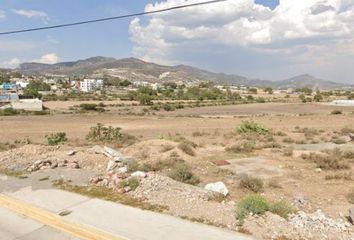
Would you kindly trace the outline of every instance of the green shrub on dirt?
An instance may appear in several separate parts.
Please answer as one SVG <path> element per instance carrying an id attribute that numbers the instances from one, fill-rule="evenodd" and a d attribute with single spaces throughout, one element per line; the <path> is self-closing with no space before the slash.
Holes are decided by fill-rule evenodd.
<path id="1" fill-rule="evenodd" d="M 236 215 L 237 223 L 240 225 L 244 224 L 243 223 L 245 218 L 251 213 L 257 215 L 262 215 L 267 212 L 270 208 L 268 201 L 262 196 L 257 194 L 253 194 L 245 197 L 240 200 L 237 205 L 236 211 Z"/>
<path id="2" fill-rule="evenodd" d="M 268 128 L 261 124 L 253 121 L 243 121 L 241 125 L 236 129 L 237 133 L 242 134 L 259 134 L 264 135 L 270 133 L 270 131 Z"/>
<path id="3" fill-rule="evenodd" d="M 19 112 L 17 110 L 10 107 L 11 108 L 6 108 L 2 110 L 0 110 L 0 116 L 11 116 L 19 114 Z"/>
<path id="4" fill-rule="evenodd" d="M 56 133 L 52 133 L 48 135 L 45 136 L 47 140 L 49 146 L 50 145 L 56 145 L 61 144 L 67 141 L 66 134 L 65 132 L 60 132 Z"/>

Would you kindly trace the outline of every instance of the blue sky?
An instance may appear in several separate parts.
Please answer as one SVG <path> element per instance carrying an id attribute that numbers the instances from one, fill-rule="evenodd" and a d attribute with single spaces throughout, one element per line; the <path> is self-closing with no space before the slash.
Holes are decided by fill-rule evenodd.
<path id="1" fill-rule="evenodd" d="M 310 17 L 302 14 L 303 11 L 295 11 L 294 4 L 298 3 L 302 10 L 314 9 L 316 7 L 323 9 L 322 3 L 331 0 L 281 0 L 281 4 L 276 0 L 231 0 L 226 7 L 219 7 L 213 15 L 203 14 L 210 6 L 195 11 L 195 15 L 208 22 L 202 22 L 197 19 L 192 19 L 187 22 L 176 19 L 180 17 L 187 19 L 193 14 L 192 10 L 142 18 L 138 21 L 131 19 L 120 20 L 83 26 L 6 36 L 0 36 L 0 66 L 13 66 L 22 61 L 65 61 L 81 59 L 93 56 L 109 56 L 119 58 L 132 56 L 164 64 L 188 64 L 212 70 L 270 79 L 281 79 L 305 72 L 336 81 L 350 81 L 347 63 L 353 61 L 353 55 L 348 54 L 342 55 L 335 54 L 336 62 L 341 62 L 341 67 L 345 66 L 340 75 L 327 67 L 329 63 L 315 57 L 311 63 L 307 63 L 308 57 L 316 54 L 321 48 L 334 44 L 331 35 L 333 28 L 328 32 L 321 28 L 311 29 L 312 33 L 305 37 L 297 34 L 310 32 L 292 24 L 294 18 L 274 26 L 274 22 L 283 21 L 284 16 L 302 17 L 306 22 Z M 149 7 L 151 8 L 163 7 L 167 0 L 150 1 L 146 0 L 46 0 L 0 0 L 0 31 L 45 26 L 144 11 L 146 4 L 158 2 L 162 4 Z M 215 25 L 231 37 L 225 40 L 213 34 Z M 197 36 L 192 35 L 202 27 L 206 27 L 208 31 L 204 31 Z M 278 33 L 282 28 L 289 32 L 282 35 Z M 323 12 L 321 18 L 321 23 L 328 13 Z M 182 0 L 168 0 L 172 4 Z M 184 29 L 184 32 L 172 31 L 174 29 Z M 312 42 L 316 41 L 322 44 L 314 45 Z M 331 42 L 322 42 L 329 38 Z M 202 50 L 194 46 L 203 46 Z M 349 3 L 348 8 L 354 7 Z M 267 28 L 267 35 L 263 30 Z M 222 59 L 228 60 L 222 63 Z M 245 15 L 248 20 L 244 21 Z M 266 9 L 261 6 L 270 7 Z"/>

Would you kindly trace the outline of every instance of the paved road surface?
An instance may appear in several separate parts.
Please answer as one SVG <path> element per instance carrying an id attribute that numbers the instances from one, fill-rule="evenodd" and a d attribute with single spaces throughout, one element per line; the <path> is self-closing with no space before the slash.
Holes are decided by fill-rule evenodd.
<path id="1" fill-rule="evenodd" d="M 21 188 L 13 192 L 6 191 L 1 189 L 1 185 L 6 185 L 6 181 L 15 181 L 12 179 L 0 178 L 0 191 L 7 196 L 12 197 L 31 205 L 39 207 L 45 211 L 57 214 L 65 210 L 71 211 L 71 214 L 61 218 L 65 221 L 74 222 L 87 226 L 121 237 L 132 240 L 178 240 L 182 239 L 205 240 L 245 240 L 252 239 L 251 237 L 222 229 L 185 220 L 167 215 L 142 210 L 119 204 L 96 199 L 92 199 L 79 195 L 55 189 L 38 189 L 34 190 L 30 187 Z M 22 216 L 6 209 L 6 207 L 2 206 L 0 200 L 0 240 L 7 240 L 17 239 L 22 240 L 67 240 L 78 239 L 69 234 L 55 229 L 33 220 L 30 216 Z"/>

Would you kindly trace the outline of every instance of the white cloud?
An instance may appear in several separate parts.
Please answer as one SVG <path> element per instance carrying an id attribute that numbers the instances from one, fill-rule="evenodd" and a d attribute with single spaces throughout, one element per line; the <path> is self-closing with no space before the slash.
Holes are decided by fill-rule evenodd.
<path id="1" fill-rule="evenodd" d="M 2 20 L 6 18 L 6 15 L 4 11 L 2 10 L 0 10 L 0 20 Z"/>
<path id="2" fill-rule="evenodd" d="M 12 58 L 12 59 L 5 61 L 4 61 L 0 64 L 4 67 L 9 68 L 14 68 L 18 67 L 21 62 L 22 61 L 18 58 Z"/>
<path id="3" fill-rule="evenodd" d="M 314 69 L 319 72 L 318 66 L 324 67 L 332 64 L 332 70 L 338 60 L 344 57 L 354 59 L 353 45 L 354 39 L 354 1 L 350 0 L 280 0 L 280 4 L 274 10 L 255 3 L 255 0 L 230 0 L 226 2 L 189 8 L 152 15 L 145 24 L 138 19 L 131 20 L 130 29 L 131 38 L 135 45 L 133 51 L 136 56 L 149 60 L 166 63 L 174 63 L 186 61 L 190 61 L 200 65 L 200 58 L 204 61 L 205 55 L 212 56 L 218 55 L 222 59 L 236 59 L 236 55 L 242 55 L 249 58 L 263 58 L 268 68 L 272 57 L 285 60 L 282 64 L 294 64 L 303 66 L 298 70 L 310 71 Z M 153 4 L 148 4 L 144 10 L 148 11 L 155 10 L 185 4 L 185 0 L 167 0 Z M 203 0 L 190 0 L 189 3 L 201 2 Z M 255 70 L 251 74 L 263 74 L 259 71 Z M 242 65 L 242 61 L 238 70 L 242 70 Z"/>
<path id="4" fill-rule="evenodd" d="M 40 19 L 44 21 L 48 21 L 49 19 L 48 14 L 42 11 L 33 10 L 17 9 L 13 9 L 12 11 L 16 14 L 17 14 L 23 17 L 30 18 L 36 18 Z"/>
<path id="5" fill-rule="evenodd" d="M 50 53 L 46 54 L 40 57 L 39 59 L 33 61 L 36 62 L 46 64 L 53 64 L 58 63 L 60 59 L 57 55 L 56 53 Z"/>

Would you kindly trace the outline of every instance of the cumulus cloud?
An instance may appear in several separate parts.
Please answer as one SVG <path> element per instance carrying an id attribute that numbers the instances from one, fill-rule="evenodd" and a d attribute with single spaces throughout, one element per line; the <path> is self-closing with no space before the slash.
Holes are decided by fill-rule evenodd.
<path id="1" fill-rule="evenodd" d="M 22 17 L 31 18 L 36 18 L 40 19 L 44 21 L 48 21 L 49 19 L 48 14 L 42 11 L 33 10 L 17 9 L 13 9 L 12 11 L 16 14 L 22 16 Z"/>
<path id="2" fill-rule="evenodd" d="M 284 67 L 283 73 L 289 69 L 293 72 L 298 71 L 312 71 L 319 74 L 322 68 L 329 73 L 327 67 L 335 64 L 340 59 L 354 60 L 354 2 L 350 0 L 280 0 L 280 4 L 274 9 L 255 3 L 255 0 L 230 0 L 225 2 L 172 11 L 153 15 L 144 22 L 138 18 L 131 21 L 130 26 L 131 38 L 134 44 L 133 52 L 136 56 L 147 60 L 165 63 L 172 63 L 189 62 L 199 65 L 206 61 L 204 57 L 210 57 L 211 65 L 218 65 L 221 59 L 227 59 L 236 62 L 238 67 L 228 68 L 227 71 L 233 71 L 237 70 L 247 74 L 249 62 L 258 63 L 260 68 L 249 73 L 257 76 L 268 72 L 273 60 L 274 66 L 280 62 Z M 145 7 L 145 11 L 149 11 L 186 4 L 185 0 L 167 0 L 153 4 L 149 4 Z M 203 2 L 201 0 L 191 0 L 187 3 Z M 271 77 L 276 75 L 267 74 Z"/>
<path id="3" fill-rule="evenodd" d="M 50 53 L 46 54 L 40 57 L 39 59 L 33 61 L 36 62 L 46 64 L 54 64 L 58 63 L 60 59 L 56 53 Z"/>

